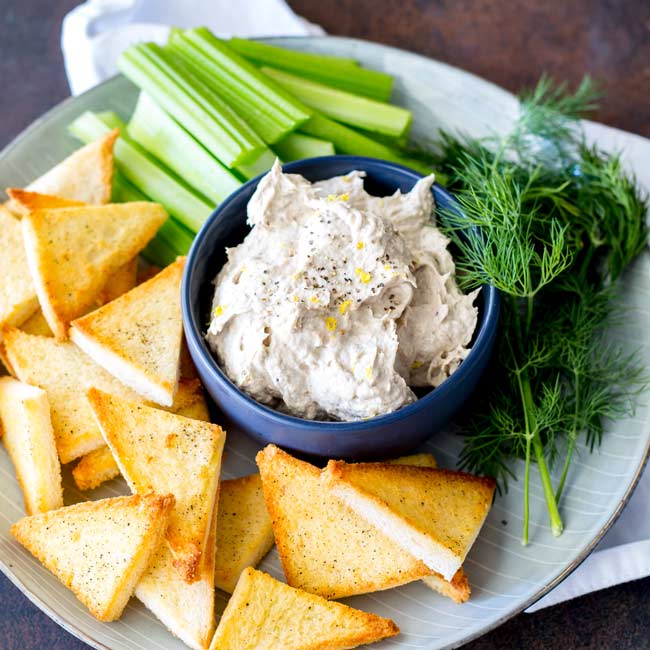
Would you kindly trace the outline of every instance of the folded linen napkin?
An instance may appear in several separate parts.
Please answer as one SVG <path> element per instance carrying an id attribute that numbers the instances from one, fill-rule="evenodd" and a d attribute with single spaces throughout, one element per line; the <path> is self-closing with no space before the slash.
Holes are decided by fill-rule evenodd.
<path id="1" fill-rule="evenodd" d="M 324 31 L 295 14 L 283 0 L 243 0 L 239 2 L 228 0 L 182 0 L 89 0 L 70 12 L 64 20 L 62 32 L 62 47 L 66 71 L 72 94 L 76 95 L 115 73 L 117 57 L 130 43 L 149 40 L 165 42 L 170 25 L 184 27 L 206 25 L 218 33 L 242 36 L 282 36 L 323 35 Z M 620 518 L 584 563 L 563 582 L 530 608 L 529 612 L 620 583 L 650 575 L 650 471 L 647 471 Z M 504 114 L 509 115 L 513 97 L 478 79 L 472 88 L 464 72 L 460 81 L 455 77 L 454 69 L 448 68 L 445 75 L 436 81 L 440 84 L 448 83 L 456 102 L 446 110 L 450 120 L 449 126 L 456 124 L 466 129 L 471 127 L 472 111 L 459 116 L 458 107 L 465 105 L 473 111 L 481 94 L 488 93 L 490 101 L 484 102 L 485 110 L 493 111 L 494 117 L 482 115 L 482 123 L 501 123 Z M 623 161 L 636 175 L 640 183 L 650 192 L 650 140 L 596 123 L 585 122 L 588 138 L 606 150 L 623 152 Z M 458 99 L 458 87 L 463 88 L 469 98 L 464 103 Z M 438 115 L 445 115 L 445 106 L 437 106 Z"/>

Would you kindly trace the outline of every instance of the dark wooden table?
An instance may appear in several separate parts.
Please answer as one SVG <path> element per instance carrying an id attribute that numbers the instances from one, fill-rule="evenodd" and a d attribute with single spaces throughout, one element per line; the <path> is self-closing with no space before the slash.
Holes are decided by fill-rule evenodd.
<path id="1" fill-rule="evenodd" d="M 472 71 L 515 91 L 534 82 L 543 71 L 575 84 L 586 71 L 598 79 L 607 93 L 596 119 L 650 137 L 650 3 L 646 0 L 580 0 L 548 2 L 541 0 L 512 0 L 508 3 L 483 0 L 293 0 L 289 3 L 307 18 L 324 26 L 329 33 L 369 39 L 416 51 Z M 531 615 L 521 615 L 466 647 L 470 650 L 520 649 L 538 650 L 650 650 L 650 578 L 602 591 Z M 0 147 L 6 144 L 37 117 L 69 94 L 59 47 L 61 19 L 78 0 L 0 0 Z M 82 650 L 88 647 L 70 636 L 28 601 L 6 578 L 0 576 L 0 650 Z"/>

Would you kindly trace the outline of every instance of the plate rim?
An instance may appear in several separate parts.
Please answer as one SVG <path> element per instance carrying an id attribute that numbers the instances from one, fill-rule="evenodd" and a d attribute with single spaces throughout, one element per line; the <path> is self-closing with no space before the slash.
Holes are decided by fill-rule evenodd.
<path id="1" fill-rule="evenodd" d="M 441 647 L 441 650 L 453 650 L 481 637 L 523 612 L 557 586 L 579 567 L 590 554 L 619 517 L 630 499 L 650 458 L 650 436 L 648 436 L 638 465 L 630 482 L 615 508 L 606 521 L 590 541 L 571 563 L 552 580 L 538 589 L 534 594 L 518 604 L 498 618 L 458 641 L 452 641 Z M 364 39 L 334 35 L 318 36 L 281 36 L 257 37 L 252 39 L 266 42 L 281 41 L 336 41 L 364 46 L 368 45 L 400 54 L 407 54 L 424 62 L 433 62 L 451 69 L 490 85 L 503 92 L 509 92 L 496 84 L 470 72 L 447 63 L 410 50 Z M 69 634 L 97 650 L 113 650 L 112 648 L 97 640 L 59 614 L 39 597 L 35 595 L 11 569 L 9 565 L 0 556 L 0 572 L 32 603 Z M 99 87 L 115 82 L 122 75 L 116 74 L 76 96 L 70 96 L 60 101 L 34 120 L 0 150 L 0 160 L 17 147 L 36 129 L 70 104 L 91 93 Z"/>

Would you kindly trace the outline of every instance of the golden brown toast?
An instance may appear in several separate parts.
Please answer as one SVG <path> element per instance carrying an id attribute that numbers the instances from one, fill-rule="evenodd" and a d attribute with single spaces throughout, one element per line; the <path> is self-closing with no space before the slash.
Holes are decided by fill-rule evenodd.
<path id="1" fill-rule="evenodd" d="M 289 586 L 274 579 L 269 575 L 249 567 L 243 571 L 232 596 L 224 612 L 209 650 L 344 650 L 395 636 L 400 631 L 393 621 L 337 603 Z"/>
<path id="2" fill-rule="evenodd" d="M 119 618 L 152 556 L 161 542 L 174 501 L 171 495 L 163 496 L 150 494 L 145 496 L 136 495 L 82 503 L 21 519 L 10 528 L 13 536 L 34 555 L 71 590 L 96 618 L 102 621 L 111 621 Z"/>
<path id="3" fill-rule="evenodd" d="M 495 487 L 494 480 L 460 472 L 395 464 L 370 463 L 348 464 L 341 461 L 330 461 L 322 474 L 323 486 L 373 526 L 382 531 L 396 543 L 448 580 L 452 579 L 460 567 L 477 536 L 491 506 Z"/>

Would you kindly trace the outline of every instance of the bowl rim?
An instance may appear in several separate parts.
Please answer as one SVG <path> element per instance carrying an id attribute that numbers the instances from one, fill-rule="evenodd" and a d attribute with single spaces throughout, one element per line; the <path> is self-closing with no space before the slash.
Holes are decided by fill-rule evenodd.
<path id="1" fill-rule="evenodd" d="M 431 389 L 426 395 L 392 412 L 361 420 L 345 421 L 309 420 L 281 412 L 259 402 L 235 385 L 220 367 L 206 343 L 190 299 L 190 280 L 206 234 L 211 226 L 230 205 L 244 193 L 255 187 L 268 172 L 264 172 L 243 184 L 219 204 L 205 221 L 195 238 L 187 257 L 183 273 L 181 291 L 181 303 L 183 324 L 189 347 L 199 351 L 206 368 L 226 392 L 236 399 L 241 400 L 261 416 L 276 423 L 334 432 L 362 432 L 372 428 L 394 424 L 425 409 L 433 402 L 443 399 L 461 385 L 472 368 L 468 361 L 478 357 L 492 338 L 498 324 L 500 308 L 500 297 L 498 289 L 489 284 L 482 285 L 481 290 L 484 294 L 484 310 L 474 343 L 467 356 L 453 373 L 438 386 Z M 289 162 L 282 165 L 283 173 L 300 173 L 306 165 L 313 166 L 333 162 L 350 165 L 354 162 L 356 168 L 371 173 L 371 169 L 366 170 L 364 166 L 398 173 L 416 183 L 424 175 L 401 164 L 365 156 L 335 154 Z M 460 206 L 454 195 L 435 182 L 436 190 L 463 215 Z"/>

